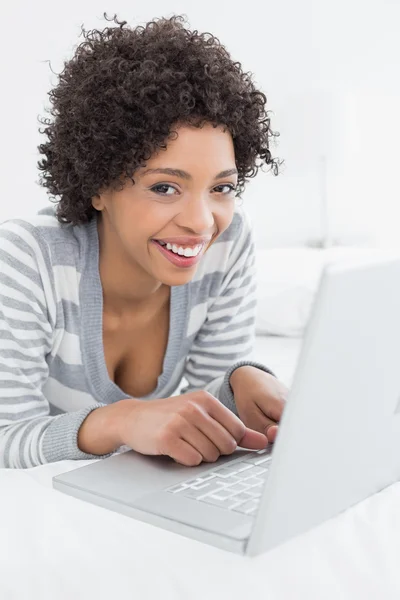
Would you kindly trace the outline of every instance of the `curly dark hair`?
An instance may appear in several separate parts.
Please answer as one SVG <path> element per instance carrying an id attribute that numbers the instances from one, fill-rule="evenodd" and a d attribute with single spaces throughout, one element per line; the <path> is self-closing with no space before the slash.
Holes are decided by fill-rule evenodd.
<path id="1" fill-rule="evenodd" d="M 243 72 L 241 64 L 232 60 L 228 52 L 213 35 L 189 30 L 182 16 L 156 19 L 144 26 L 130 27 L 115 17 L 103 16 L 114 25 L 100 30 L 82 30 L 84 41 L 78 45 L 73 58 L 64 64 L 57 86 L 49 92 L 51 107 L 48 111 L 52 118 L 40 118 L 47 141 L 39 146 L 39 152 L 45 156 L 37 163 L 41 172 L 40 182 L 58 204 L 57 217 L 61 223 L 82 224 L 90 221 L 95 213 L 91 199 L 109 186 L 123 186 L 123 177 L 133 179 L 134 172 L 146 163 L 156 150 L 165 147 L 175 124 L 189 124 L 200 126 L 205 122 L 225 126 L 232 135 L 238 172 L 238 196 L 243 191 L 246 179 L 254 176 L 262 164 L 267 164 L 277 176 L 281 161 L 272 158 L 269 147 L 271 137 L 279 134 L 271 130 L 265 95 L 255 88 L 251 74 Z"/>

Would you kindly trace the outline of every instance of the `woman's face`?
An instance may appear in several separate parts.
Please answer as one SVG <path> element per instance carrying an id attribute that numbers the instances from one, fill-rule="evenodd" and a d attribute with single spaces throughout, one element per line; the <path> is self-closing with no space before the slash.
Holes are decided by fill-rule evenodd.
<path id="1" fill-rule="evenodd" d="M 143 275 L 147 274 L 156 281 L 169 286 L 182 285 L 191 280 L 202 257 L 212 243 L 231 224 L 235 206 L 235 190 L 237 183 L 234 149 L 231 135 L 221 127 L 215 128 L 207 124 L 200 128 L 182 126 L 176 129 L 178 135 L 176 139 L 169 141 L 165 150 L 161 150 L 147 161 L 146 166 L 138 170 L 133 177 L 135 183 L 128 182 L 121 191 L 109 190 L 93 201 L 95 208 L 102 211 L 102 228 L 104 237 L 112 241 L 113 251 L 118 250 L 118 254 Z"/>

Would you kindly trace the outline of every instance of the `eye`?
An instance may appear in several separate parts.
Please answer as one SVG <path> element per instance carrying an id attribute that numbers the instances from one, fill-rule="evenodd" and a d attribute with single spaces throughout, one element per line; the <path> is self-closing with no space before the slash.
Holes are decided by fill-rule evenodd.
<path id="1" fill-rule="evenodd" d="M 177 190 L 172 186 L 168 184 L 161 183 L 154 186 L 149 189 L 157 194 L 164 196 L 171 196 L 175 194 L 173 193 L 177 193 Z"/>
<path id="2" fill-rule="evenodd" d="M 236 191 L 236 186 L 232 184 L 222 184 L 217 186 L 213 189 L 218 193 L 221 193 L 225 195 L 228 195 Z"/>

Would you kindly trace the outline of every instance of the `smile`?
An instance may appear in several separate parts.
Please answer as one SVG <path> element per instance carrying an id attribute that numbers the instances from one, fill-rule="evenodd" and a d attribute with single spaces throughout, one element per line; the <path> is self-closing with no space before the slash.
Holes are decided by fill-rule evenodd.
<path id="1" fill-rule="evenodd" d="M 204 243 L 193 246 L 179 246 L 175 244 L 167 243 L 157 240 L 151 240 L 151 241 L 164 257 L 169 260 L 173 264 L 181 268 L 189 268 L 198 263 L 201 258 L 203 250 L 206 244 Z"/>
<path id="2" fill-rule="evenodd" d="M 166 243 L 162 241 L 157 241 L 161 246 L 166 248 L 166 249 L 171 251 L 175 254 L 182 256 L 189 257 L 197 256 L 201 251 L 204 244 L 199 244 L 192 247 L 190 246 L 186 246 L 184 247 L 176 245 L 177 244 Z"/>

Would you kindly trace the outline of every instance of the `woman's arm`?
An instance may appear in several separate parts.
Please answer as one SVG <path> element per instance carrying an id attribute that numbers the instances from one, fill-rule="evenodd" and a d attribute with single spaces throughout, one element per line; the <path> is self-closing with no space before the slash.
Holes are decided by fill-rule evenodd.
<path id="1" fill-rule="evenodd" d="M 21 221 L 11 221 L 0 226 L 0 467 L 25 468 L 48 462 L 66 459 L 91 458 L 77 447 L 77 438 L 80 425 L 91 411 L 101 405 L 96 403 L 79 411 L 53 417 L 49 416 L 49 402 L 41 391 L 50 373 L 46 359 L 51 353 L 55 333 L 57 308 L 51 264 L 45 243 L 30 225 Z"/>
<path id="2" fill-rule="evenodd" d="M 236 238 L 233 243 L 228 268 L 225 274 L 218 294 L 210 305 L 206 320 L 196 337 L 189 354 L 184 375 L 189 384 L 181 393 L 198 389 L 206 390 L 215 396 L 225 405 L 237 414 L 231 383 L 231 376 L 238 367 L 245 365 L 252 365 L 271 374 L 268 368 L 249 359 L 252 352 L 255 330 L 256 292 L 255 250 L 252 232 L 246 216 L 243 212 L 239 212 L 240 222 Z"/>

